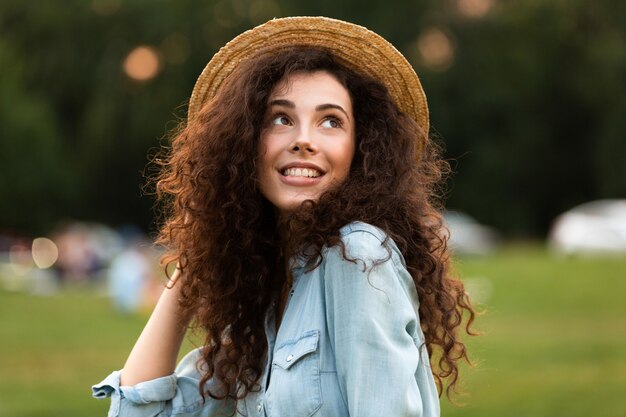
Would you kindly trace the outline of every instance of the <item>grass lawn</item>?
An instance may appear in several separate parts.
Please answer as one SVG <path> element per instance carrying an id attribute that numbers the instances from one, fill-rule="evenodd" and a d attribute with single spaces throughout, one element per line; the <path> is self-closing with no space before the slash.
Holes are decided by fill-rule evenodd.
<path id="1" fill-rule="evenodd" d="M 485 334 L 469 340 L 470 350 L 477 366 L 462 369 L 463 389 L 468 395 L 456 398 L 467 405 L 458 408 L 443 400 L 442 416 L 573 417 L 581 416 L 616 417 L 626 415 L 626 259 L 554 259 L 537 246 L 519 246 L 505 248 L 495 256 L 486 258 L 460 258 L 456 267 L 486 311 L 478 320 L 477 329 Z M 147 314 L 128 317 L 115 314 L 107 299 L 82 291 L 43 297 L 0 291 L 0 417 L 69 416 L 105 416 L 109 402 L 90 399 L 90 386 L 121 366 L 147 318 Z"/>
<path id="2" fill-rule="evenodd" d="M 487 312 L 479 319 L 478 327 L 485 335 L 471 339 L 469 346 L 478 366 L 463 371 L 464 389 L 469 395 L 460 399 L 468 405 L 459 409 L 444 402 L 442 416 L 568 417 L 583 416 L 613 417 L 626 416 L 626 344 L 626 259 L 554 259 L 538 247 L 513 247 L 503 250 L 497 257 L 481 259 L 462 259 L 457 262 L 457 268 L 468 284 L 478 290 L 477 295 L 485 299 L 483 307 Z"/>

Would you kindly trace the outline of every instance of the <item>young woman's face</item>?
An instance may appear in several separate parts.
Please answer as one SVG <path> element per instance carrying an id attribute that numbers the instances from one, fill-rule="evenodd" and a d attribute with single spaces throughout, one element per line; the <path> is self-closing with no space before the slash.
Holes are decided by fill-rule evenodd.
<path id="1" fill-rule="evenodd" d="M 316 200 L 325 191 L 331 187 L 342 182 L 347 178 L 355 149 L 355 129 L 351 98 L 349 93 L 335 77 L 324 71 L 310 73 L 296 73 L 278 83 L 272 92 L 268 101 L 268 110 L 261 135 L 260 157 L 257 169 L 261 192 L 282 214 L 295 209 L 305 200 Z"/>

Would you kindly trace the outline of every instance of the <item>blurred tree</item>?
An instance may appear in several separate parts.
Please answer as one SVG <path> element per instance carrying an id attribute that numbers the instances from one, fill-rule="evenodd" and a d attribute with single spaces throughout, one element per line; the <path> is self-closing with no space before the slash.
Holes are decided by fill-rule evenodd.
<path id="1" fill-rule="evenodd" d="M 424 71 L 424 81 L 430 94 L 433 123 L 445 139 L 449 155 L 456 160 L 457 172 L 448 205 L 468 211 L 483 221 L 518 235 L 544 233 L 555 216 L 574 205 L 593 199 L 626 196 L 626 126 L 624 122 L 626 86 L 626 54 L 625 41 L 626 16 L 623 3 L 608 1 L 523 1 L 497 2 L 491 13 L 477 20 L 450 13 L 442 16 L 438 23 L 449 28 L 456 42 L 455 64 L 446 72 L 439 73 Z"/>
<path id="2" fill-rule="evenodd" d="M 460 209 L 511 234 L 544 233 L 554 215 L 578 203 L 601 197 L 626 196 L 625 55 L 626 3 L 611 1 L 494 0 L 348 1 L 338 3 L 327 0 L 299 4 L 288 0 L 133 0 L 67 0 L 62 6 L 49 0 L 33 3 L 5 0 L 0 5 L 0 200 L 0 230 L 10 228 L 32 233 L 46 231 L 57 218 L 70 217 L 113 224 L 133 223 L 150 228 L 152 198 L 139 196 L 147 153 L 160 145 L 160 139 L 185 116 L 187 100 L 197 76 L 217 49 L 237 34 L 276 15 L 328 15 L 368 26 L 393 42 L 413 62 L 428 94 L 434 131 L 442 136 L 457 172 L 450 183 L 449 207 Z M 131 78 L 123 67 L 130 54 L 144 44 L 157 62 L 154 74 L 142 81 Z"/>
<path id="3" fill-rule="evenodd" d="M 65 215 L 65 210 L 73 198 L 77 198 L 75 183 L 75 178 L 67 164 L 60 139 L 61 133 L 47 97 L 43 97 L 29 90 L 24 81 L 25 66 L 7 43 L 0 39 L 0 62 L 12 62 L 11 66 L 1 65 L 0 80 L 0 157 L 0 230 L 7 230 L 18 233 L 39 231 Z"/>

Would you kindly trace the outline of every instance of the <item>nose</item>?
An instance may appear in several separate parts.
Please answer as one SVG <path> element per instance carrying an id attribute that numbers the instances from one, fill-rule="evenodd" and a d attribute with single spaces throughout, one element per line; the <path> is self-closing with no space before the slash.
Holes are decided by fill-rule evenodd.
<path id="1" fill-rule="evenodd" d="M 290 150 L 295 153 L 300 152 L 305 153 L 309 153 L 313 154 L 317 152 L 317 147 L 310 138 L 310 132 L 300 132 L 298 136 L 290 145 Z"/>

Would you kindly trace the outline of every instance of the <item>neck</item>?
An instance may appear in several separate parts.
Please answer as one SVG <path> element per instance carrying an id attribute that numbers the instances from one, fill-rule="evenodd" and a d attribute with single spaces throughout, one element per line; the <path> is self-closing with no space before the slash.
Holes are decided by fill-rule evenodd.
<path id="1" fill-rule="evenodd" d="M 294 254 L 293 248 L 293 244 L 292 237 L 290 231 L 290 219 L 285 217 L 281 215 L 277 215 L 277 228 L 278 234 L 280 241 L 280 254 L 284 261 L 286 267 L 287 265 L 287 260 Z"/>

